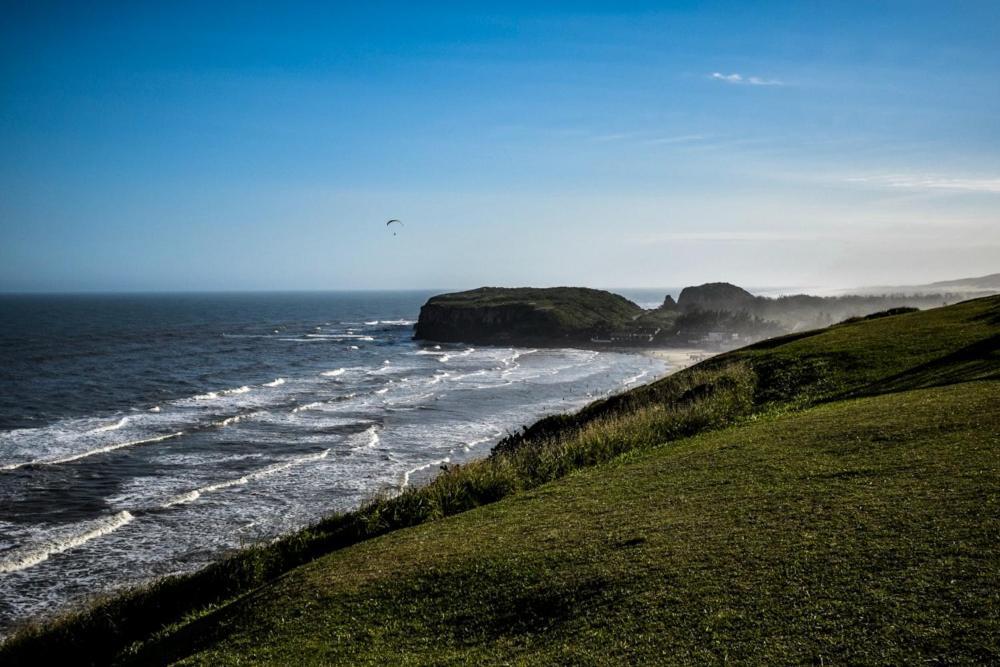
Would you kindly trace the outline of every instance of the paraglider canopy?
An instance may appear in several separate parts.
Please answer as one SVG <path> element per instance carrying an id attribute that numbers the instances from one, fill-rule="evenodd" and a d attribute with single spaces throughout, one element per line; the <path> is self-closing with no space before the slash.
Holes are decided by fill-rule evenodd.
<path id="1" fill-rule="evenodd" d="M 386 222 L 386 226 L 388 227 L 394 223 L 395 223 L 401 226 L 405 226 L 403 224 L 400 220 L 396 219 L 391 219 Z M 393 234 L 395 237 L 396 233 L 394 230 Z"/>

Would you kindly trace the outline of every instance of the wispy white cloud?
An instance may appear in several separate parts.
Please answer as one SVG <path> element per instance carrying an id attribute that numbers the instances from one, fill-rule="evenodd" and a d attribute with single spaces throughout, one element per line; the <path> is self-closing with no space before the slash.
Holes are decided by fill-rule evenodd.
<path id="1" fill-rule="evenodd" d="M 680 232 L 656 232 L 637 236 L 631 239 L 639 243 L 658 243 L 678 241 L 737 242 L 768 242 L 791 241 L 821 241 L 840 240 L 842 236 L 817 232 L 755 231 L 682 231 Z"/>
<path id="2" fill-rule="evenodd" d="M 691 144 L 710 138 L 711 135 L 699 134 L 673 135 L 649 138 L 649 133 L 643 131 L 635 132 L 617 132 L 595 133 L 583 132 L 575 133 L 587 141 L 597 143 L 625 142 L 652 145 Z M 568 137 L 568 133 L 562 133 Z"/>
<path id="3" fill-rule="evenodd" d="M 775 79 L 767 79 L 756 76 L 744 76 L 738 73 L 725 74 L 718 72 L 713 72 L 710 76 L 711 79 L 731 84 L 741 85 L 764 86 L 779 86 L 786 85 L 782 81 Z"/>
<path id="4" fill-rule="evenodd" d="M 934 175 L 893 174 L 879 174 L 847 177 L 846 182 L 866 184 L 885 187 L 906 189 L 952 191 L 990 193 L 1000 193 L 1000 178 L 992 177 L 980 177 L 976 178 L 960 177 L 945 177 Z"/>
<path id="5" fill-rule="evenodd" d="M 631 138 L 635 135 L 631 133 L 610 133 L 608 134 L 592 136 L 590 140 L 597 142 L 608 142 L 619 141 Z"/>
<path id="6" fill-rule="evenodd" d="M 646 143 L 650 145 L 660 145 L 681 144 L 695 142 L 705 139 L 708 135 L 700 134 L 692 134 L 688 135 L 684 135 L 663 137 L 648 140 Z"/>
<path id="7" fill-rule="evenodd" d="M 740 74 L 735 73 L 726 75 L 718 72 L 711 73 L 711 78 L 713 79 L 736 84 L 745 82 L 743 78 Z"/>

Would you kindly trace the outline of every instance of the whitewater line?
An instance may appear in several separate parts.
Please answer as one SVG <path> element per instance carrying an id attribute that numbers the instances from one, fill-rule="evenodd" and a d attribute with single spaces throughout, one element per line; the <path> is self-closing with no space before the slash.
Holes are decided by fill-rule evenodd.
<path id="1" fill-rule="evenodd" d="M 14 550 L 12 554 L 0 561 L 0 574 L 5 574 L 29 568 L 46 560 L 51 556 L 80 546 L 92 540 L 110 533 L 134 520 L 134 516 L 127 511 L 122 511 L 112 516 L 94 521 L 92 528 L 64 539 L 47 542 L 40 546 L 24 547 Z"/>
<path id="2" fill-rule="evenodd" d="M 412 469 L 405 472 L 403 476 L 402 482 L 399 488 L 402 490 L 408 487 L 410 478 L 413 474 L 430 468 L 436 465 L 450 462 L 451 458 L 449 455 L 444 458 L 430 462 Z"/>
<path id="3" fill-rule="evenodd" d="M 121 449 L 138 445 L 159 442 L 178 437 L 184 434 L 183 430 L 174 433 L 146 439 L 114 444 L 57 459 L 35 460 L 14 464 L 10 464 L 0 467 L 0 471 L 9 471 L 28 466 L 57 465 L 71 462 L 85 458 Z"/>
<path id="4" fill-rule="evenodd" d="M 251 481 L 275 474 L 300 464 L 325 458 L 329 454 L 330 448 L 318 453 L 305 456 L 274 464 L 240 477 L 208 485 L 174 497 L 162 504 L 160 508 L 167 508 L 181 504 L 188 504 L 200 498 L 203 494 L 217 491 L 232 487 L 245 485 Z"/>
<path id="5" fill-rule="evenodd" d="M 237 395 L 247 393 L 253 390 L 249 386 L 245 385 L 236 388 L 213 391 L 193 396 L 191 400 L 196 400 L 200 401 L 217 399 L 222 396 Z"/>
<path id="6" fill-rule="evenodd" d="M 110 431 L 117 430 L 123 427 L 129 420 L 128 415 L 120 418 L 117 422 L 107 425 L 96 428 L 91 431 L 91 433 L 109 432 Z"/>
<path id="7" fill-rule="evenodd" d="M 367 441 L 361 444 L 351 447 L 351 451 L 359 451 L 365 449 L 374 449 L 380 442 L 379 432 L 380 428 L 377 424 L 371 426 L 361 433 L 367 435 Z"/>

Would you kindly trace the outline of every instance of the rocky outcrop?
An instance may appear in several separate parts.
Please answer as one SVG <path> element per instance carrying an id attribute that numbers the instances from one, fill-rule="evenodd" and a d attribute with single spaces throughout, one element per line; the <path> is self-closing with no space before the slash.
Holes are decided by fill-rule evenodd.
<path id="1" fill-rule="evenodd" d="M 733 312 L 752 311 L 757 300 L 755 296 L 742 288 L 729 283 L 720 282 L 718 283 L 708 283 L 698 286 L 687 287 L 682 290 L 677 303 L 679 309 L 683 311 L 704 310 Z"/>
<path id="2" fill-rule="evenodd" d="M 540 289 L 528 288 L 484 288 L 432 297 L 421 309 L 414 336 L 418 339 L 447 342 L 548 345 L 561 345 L 589 341 L 593 336 L 625 326 L 644 312 L 639 306 L 618 295 L 595 289 L 561 287 Z"/>

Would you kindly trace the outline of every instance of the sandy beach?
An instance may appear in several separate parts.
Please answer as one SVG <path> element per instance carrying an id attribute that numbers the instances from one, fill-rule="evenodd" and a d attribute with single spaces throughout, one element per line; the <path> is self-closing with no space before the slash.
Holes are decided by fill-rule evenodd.
<path id="1" fill-rule="evenodd" d="M 711 357 L 719 353 L 718 352 L 697 348 L 663 348 L 657 349 L 643 350 L 643 354 L 666 362 L 670 365 L 664 376 L 670 375 Z"/>

